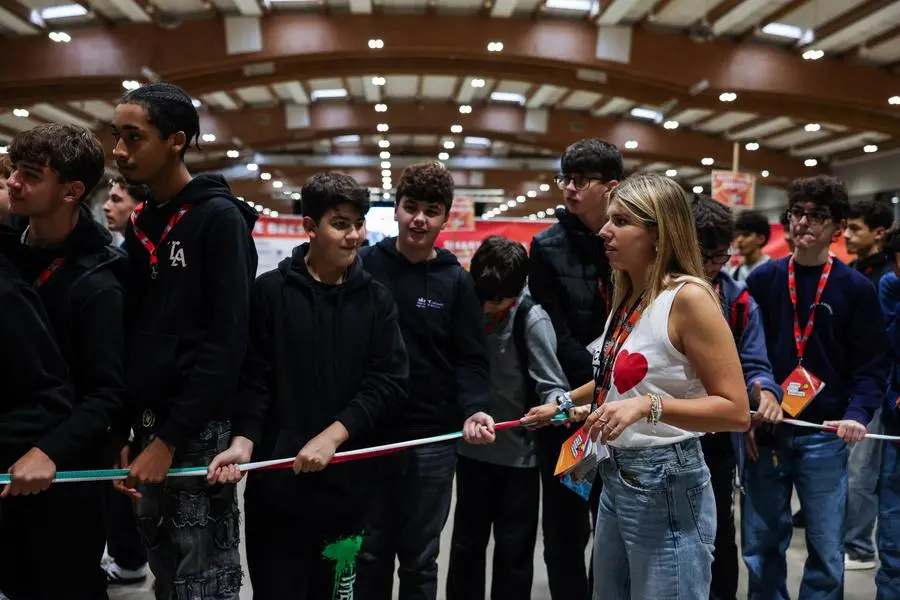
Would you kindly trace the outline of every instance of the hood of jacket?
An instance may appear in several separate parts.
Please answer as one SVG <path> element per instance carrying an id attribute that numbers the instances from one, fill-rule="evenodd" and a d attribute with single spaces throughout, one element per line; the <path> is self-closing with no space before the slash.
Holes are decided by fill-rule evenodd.
<path id="1" fill-rule="evenodd" d="M 194 177 L 178 194 L 178 202 L 183 205 L 196 205 L 215 198 L 222 198 L 229 201 L 238 208 L 251 230 L 259 217 L 259 213 L 244 202 L 239 201 L 231 190 L 224 177 L 219 174 L 201 174 Z"/>
<path id="2" fill-rule="evenodd" d="M 310 243 L 306 242 L 294 248 L 290 257 L 283 259 L 278 266 L 278 270 L 289 283 L 306 288 L 310 288 L 316 283 L 305 262 L 305 258 L 309 251 Z M 372 278 L 363 268 L 361 260 L 358 253 L 353 262 L 347 270 L 343 282 L 329 290 L 329 294 L 352 291 L 362 286 Z"/>

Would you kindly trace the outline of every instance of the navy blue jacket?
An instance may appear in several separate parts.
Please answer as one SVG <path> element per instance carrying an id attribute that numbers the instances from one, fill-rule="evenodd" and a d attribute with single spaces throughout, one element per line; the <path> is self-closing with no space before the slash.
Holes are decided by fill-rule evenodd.
<path id="1" fill-rule="evenodd" d="M 883 419 L 895 425 L 900 425 L 900 417 L 896 408 L 895 399 L 900 393 L 900 279 L 893 273 L 888 273 L 881 278 L 879 289 L 879 298 L 885 321 L 889 355 L 891 359 L 891 372 L 888 389 L 884 402 L 883 411 Z"/>
<path id="2" fill-rule="evenodd" d="M 874 287 L 866 277 L 835 258 L 832 271 L 819 305 L 813 306 L 817 285 L 824 265 L 811 267 L 796 265 L 799 323 L 804 327 L 811 311 L 815 310 L 815 325 L 806 347 L 803 364 L 810 372 L 823 380 L 825 387 L 798 418 L 819 423 L 829 420 L 853 419 L 867 426 L 873 413 L 883 402 L 888 373 L 887 346 L 884 328 L 880 326 L 882 313 Z M 748 289 L 759 304 L 769 357 L 776 381 L 784 381 L 799 364 L 793 329 L 793 310 L 788 291 L 788 258 L 770 261 L 753 271 L 747 281 Z"/>

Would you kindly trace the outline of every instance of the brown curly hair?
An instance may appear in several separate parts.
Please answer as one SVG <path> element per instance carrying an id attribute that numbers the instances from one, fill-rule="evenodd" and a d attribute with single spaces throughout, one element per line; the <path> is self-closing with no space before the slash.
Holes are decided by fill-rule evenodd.
<path id="1" fill-rule="evenodd" d="M 413 200 L 443 205 L 448 216 L 453 201 L 455 185 L 451 174 L 441 162 L 433 161 L 434 162 L 420 163 L 411 165 L 402 171 L 396 194 L 398 204 L 405 198 Z"/>
<path id="2" fill-rule="evenodd" d="M 0 157 L 0 178 L 8 179 L 11 175 L 13 171 L 11 160 L 7 154 L 2 154 Z"/>
<path id="3" fill-rule="evenodd" d="M 70 124 L 50 123 L 40 125 L 17 134 L 9 148 L 9 156 L 13 165 L 25 162 L 49 167 L 56 172 L 61 183 L 80 181 L 86 187 L 81 199 L 85 201 L 104 175 L 105 157 L 102 145 L 92 132 L 80 126 Z"/>
<path id="4" fill-rule="evenodd" d="M 850 204 L 847 189 L 841 180 L 832 176 L 821 174 L 812 177 L 795 179 L 791 184 L 788 191 L 788 209 L 792 208 L 796 203 L 811 202 L 817 206 L 829 209 L 833 222 L 838 223 L 850 215 Z"/>

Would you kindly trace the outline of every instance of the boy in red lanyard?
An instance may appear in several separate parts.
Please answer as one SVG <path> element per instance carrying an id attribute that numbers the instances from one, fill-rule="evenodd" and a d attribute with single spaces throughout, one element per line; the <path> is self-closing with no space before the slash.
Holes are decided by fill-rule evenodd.
<path id="1" fill-rule="evenodd" d="M 98 139 L 85 128 L 66 124 L 44 124 L 18 134 L 9 147 L 14 170 L 8 179 L 12 214 L 30 219 L 26 230 L 20 236 L 3 238 L 3 249 L 26 281 L 31 282 L 44 306 L 59 347 L 68 366 L 75 393 L 72 416 L 43 439 L 13 466 L 13 470 L 37 475 L 49 483 L 57 470 L 106 468 L 115 460 L 108 431 L 124 404 L 124 274 L 126 266 L 123 254 L 110 246 L 112 238 L 105 228 L 94 220 L 86 201 L 104 173 L 104 152 Z M 62 597 L 101 599 L 106 597 L 106 576 L 100 566 L 105 544 L 103 502 L 107 484 L 100 483 L 53 486 L 47 494 L 33 500 L 34 510 L 46 510 L 65 535 L 43 543 L 40 557 L 27 554 L 19 559 L 40 561 L 36 564 L 53 565 L 54 577 L 34 577 L 27 598 Z"/>
<path id="2" fill-rule="evenodd" d="M 788 416 L 836 427 L 837 434 L 787 425 L 758 429 L 748 435 L 749 444 L 754 445 L 759 459 L 747 463 L 743 503 L 742 538 L 744 559 L 748 569 L 750 598 L 787 598 L 785 550 L 792 534 L 790 508 L 791 488 L 795 485 L 806 518 L 808 553 L 800 594 L 818 598 L 842 598 L 844 577 L 843 530 L 848 491 L 848 445 L 862 440 L 873 412 L 883 401 L 888 370 L 885 336 L 877 294 L 868 279 L 830 254 L 829 246 L 842 231 L 850 208 L 846 188 L 836 178 L 821 175 L 794 181 L 789 190 L 789 224 L 795 247 L 793 256 L 769 262 L 755 269 L 746 284 L 761 310 L 769 357 L 776 380 L 781 382 L 785 392 L 782 406 Z"/>
<path id="3" fill-rule="evenodd" d="M 205 466 L 229 444 L 231 406 L 248 341 L 249 293 L 258 263 L 251 235 L 257 213 L 235 198 L 222 177 L 213 175 L 192 176 L 182 159 L 199 135 L 199 116 L 188 93 L 170 84 L 149 84 L 126 94 L 115 109 L 112 129 L 117 142 L 113 152 L 120 172 L 129 183 L 146 183 L 154 198 L 135 209 L 124 238 L 131 269 L 130 335 L 126 366 L 130 408 L 134 415 L 137 455 L 124 448 L 121 463 L 130 467 L 130 478 L 118 486 L 136 497 L 135 511 L 149 551 L 149 563 L 156 579 L 156 597 L 238 599 L 241 580 L 237 500 L 234 485 L 210 487 L 200 478 L 165 479 L 169 468 Z"/>

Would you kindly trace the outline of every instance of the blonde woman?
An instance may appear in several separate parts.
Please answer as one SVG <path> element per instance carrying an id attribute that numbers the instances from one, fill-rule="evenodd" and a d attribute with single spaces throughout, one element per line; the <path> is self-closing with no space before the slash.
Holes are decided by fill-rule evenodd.
<path id="1" fill-rule="evenodd" d="M 637 174 L 611 191 L 608 221 L 600 231 L 615 278 L 614 311 L 608 319 L 601 346 L 594 355 L 595 380 L 572 393 L 573 403 L 593 399 L 598 406 L 584 423 L 593 438 L 609 446 L 610 458 L 601 463 L 599 473 L 603 483 L 595 532 L 593 600 L 707 600 L 709 593 L 716 523 L 715 503 L 697 432 L 746 431 L 750 423 L 748 399 L 737 351 L 714 291 L 704 278 L 689 196 L 669 177 Z M 558 407 L 538 407 L 528 414 L 534 419 L 550 416 Z M 570 402 L 562 401 L 561 409 L 570 408 Z"/>

